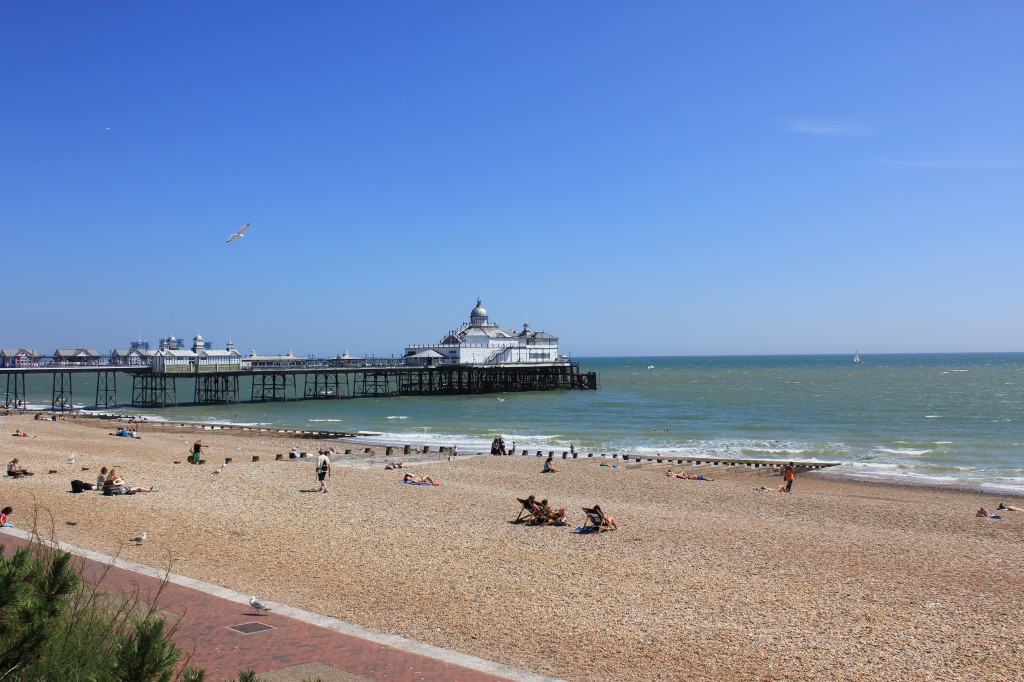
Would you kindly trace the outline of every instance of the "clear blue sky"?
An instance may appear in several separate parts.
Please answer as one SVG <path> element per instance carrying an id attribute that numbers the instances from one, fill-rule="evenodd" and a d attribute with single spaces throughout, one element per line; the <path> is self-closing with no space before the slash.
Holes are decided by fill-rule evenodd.
<path id="1" fill-rule="evenodd" d="M 408 342 L 433 342 L 465 320 L 479 295 L 496 323 L 549 331 L 575 356 L 969 351 L 1024 351 L 1024 2 L 881 2 L 60 2 L 11 0 L 0 4 L 0 231 L 4 296 L 0 346 L 123 348 L 130 339 L 201 333 L 221 348 L 230 336 L 242 351 L 397 355 Z M 247 237 L 226 245 L 228 234 L 250 221 Z"/>

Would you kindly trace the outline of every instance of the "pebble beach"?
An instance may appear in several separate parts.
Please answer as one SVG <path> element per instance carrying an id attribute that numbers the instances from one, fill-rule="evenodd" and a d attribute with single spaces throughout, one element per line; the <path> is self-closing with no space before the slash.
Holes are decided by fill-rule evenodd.
<path id="1" fill-rule="evenodd" d="M 365 626 L 567 680 L 1019 680 L 1024 651 L 1021 625 L 1024 512 L 1006 512 L 1001 519 L 975 518 L 975 509 L 1024 501 L 972 491 L 843 480 L 813 472 L 799 474 L 790 495 L 753 490 L 782 482 L 766 471 L 704 465 L 685 469 L 716 481 L 670 480 L 663 465 L 594 459 L 556 460 L 557 473 L 541 474 L 541 458 L 419 455 L 405 471 L 386 470 L 383 449 L 288 434 L 180 429 L 138 423 L 139 440 L 112 436 L 116 422 L 98 419 L 35 421 L 30 414 L 0 417 L 4 463 L 17 456 L 35 476 L 3 480 L 0 503 L 14 507 L 13 525 L 57 540 Z M 156 488 L 155 492 L 107 498 L 98 492 L 70 493 L 71 479 L 94 480 L 101 466 L 117 467 L 129 484 Z M 569 527 L 510 524 L 530 493 L 568 511 Z M 308 452 L 331 446 L 360 454 L 336 456 L 328 493 L 318 493 L 313 458 L 287 459 L 290 449 Z M 585 535 L 572 532 L 595 502 L 618 520 L 617 531 Z M 399 485 L 404 471 L 437 479 L 438 487 Z M 205 444 L 207 464 L 189 465 L 185 456 L 198 438 Z M 138 547 L 127 540 L 144 530 L 149 539 Z"/>

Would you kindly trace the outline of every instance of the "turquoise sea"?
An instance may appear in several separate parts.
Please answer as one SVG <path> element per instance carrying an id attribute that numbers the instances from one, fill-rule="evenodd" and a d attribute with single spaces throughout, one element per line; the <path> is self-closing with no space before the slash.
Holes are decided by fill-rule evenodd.
<path id="1" fill-rule="evenodd" d="M 144 410 L 151 418 L 204 420 L 366 432 L 365 441 L 405 444 L 456 445 L 465 453 L 488 449 L 491 439 L 499 434 L 522 449 L 567 449 L 571 441 L 583 452 L 688 454 L 843 461 L 831 474 L 877 480 L 925 483 L 1024 493 L 1024 353 L 940 354 L 862 355 L 863 363 L 855 364 L 850 356 L 575 358 L 585 371 L 598 371 L 600 387 L 597 391 L 543 392 L 477 396 L 396 398 L 249 404 Z M 30 402 L 48 403 L 50 385 L 30 387 Z M 80 389 L 76 383 L 76 404 L 94 395 L 84 380 Z M 129 396 L 129 384 L 118 386 L 119 395 Z"/>

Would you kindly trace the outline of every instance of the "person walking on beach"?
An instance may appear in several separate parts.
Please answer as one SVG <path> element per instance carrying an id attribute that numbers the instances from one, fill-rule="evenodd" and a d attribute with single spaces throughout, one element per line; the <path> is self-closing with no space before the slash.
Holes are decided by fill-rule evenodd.
<path id="1" fill-rule="evenodd" d="M 795 471 L 793 462 L 789 462 L 784 468 L 784 479 L 786 483 L 786 492 L 789 493 L 791 492 L 792 486 L 795 479 Z"/>
<path id="2" fill-rule="evenodd" d="M 198 441 L 194 443 L 191 451 L 189 461 L 194 464 L 199 464 L 201 459 L 205 453 L 203 451 L 203 445 L 201 441 Z"/>
<path id="3" fill-rule="evenodd" d="M 325 484 L 325 478 L 329 479 L 331 475 L 332 467 L 331 461 L 329 456 L 325 451 L 321 451 L 316 464 L 316 472 L 320 485 L 320 491 L 325 493 L 329 492 Z"/>

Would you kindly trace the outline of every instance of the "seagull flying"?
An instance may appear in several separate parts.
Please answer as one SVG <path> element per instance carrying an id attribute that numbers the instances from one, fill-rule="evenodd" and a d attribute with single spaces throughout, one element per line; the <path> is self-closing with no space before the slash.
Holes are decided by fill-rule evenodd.
<path id="1" fill-rule="evenodd" d="M 258 600 L 256 595 L 253 595 L 249 602 L 251 606 L 255 609 L 257 615 L 260 615 L 260 611 L 267 611 L 271 610 L 267 605 L 262 602 Z"/>
<path id="2" fill-rule="evenodd" d="M 229 243 L 235 239 L 244 237 L 244 233 L 249 227 L 250 223 L 247 223 L 241 227 L 234 233 L 229 236 L 226 243 Z"/>
<path id="3" fill-rule="evenodd" d="M 135 543 L 138 545 L 140 545 L 147 540 L 148 537 L 146 532 L 144 530 L 141 534 L 135 537 L 131 538 L 131 542 Z"/>

